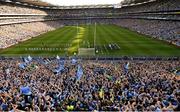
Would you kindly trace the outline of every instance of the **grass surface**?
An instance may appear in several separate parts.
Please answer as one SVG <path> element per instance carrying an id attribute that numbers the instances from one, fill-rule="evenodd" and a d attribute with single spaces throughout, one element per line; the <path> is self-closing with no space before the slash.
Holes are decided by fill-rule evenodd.
<path id="1" fill-rule="evenodd" d="M 26 55 L 39 56 L 43 55 L 48 56 L 54 56 L 58 54 L 58 55 L 62 56 L 69 55 L 78 54 L 78 48 L 92 48 L 94 47 L 94 43 L 95 41 L 96 55 L 99 56 L 180 56 L 180 49 L 177 47 L 169 44 L 165 42 L 156 40 L 132 31 L 113 25 L 97 25 L 96 28 L 96 32 L 94 37 L 95 25 L 83 25 L 78 27 L 76 26 L 68 26 L 43 34 L 39 36 L 18 44 L 6 49 L 2 50 L 0 50 L 0 54 L 4 56 L 19 56 Z M 87 53 L 87 55 L 91 55 L 89 54 Z"/>

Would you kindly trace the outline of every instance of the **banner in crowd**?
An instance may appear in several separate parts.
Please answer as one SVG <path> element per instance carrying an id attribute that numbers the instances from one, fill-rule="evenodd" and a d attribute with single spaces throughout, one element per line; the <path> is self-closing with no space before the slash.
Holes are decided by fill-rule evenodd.
<path id="1" fill-rule="evenodd" d="M 24 95 L 31 95 L 31 91 L 30 87 L 26 86 L 25 87 L 21 87 L 20 90 L 20 92 Z"/>
<path id="2" fill-rule="evenodd" d="M 79 66 L 78 64 L 78 67 L 76 75 L 77 80 L 80 80 L 83 74 L 83 69 L 80 64 Z"/>

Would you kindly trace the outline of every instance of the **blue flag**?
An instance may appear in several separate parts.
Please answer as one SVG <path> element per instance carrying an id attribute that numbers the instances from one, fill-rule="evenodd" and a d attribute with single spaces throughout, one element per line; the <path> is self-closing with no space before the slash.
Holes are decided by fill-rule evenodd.
<path id="1" fill-rule="evenodd" d="M 28 63 L 32 61 L 32 57 L 30 56 L 27 57 L 23 57 L 22 60 L 23 58 L 23 62 L 25 62 L 26 64 L 30 64 Z"/>
<path id="2" fill-rule="evenodd" d="M 24 57 L 23 60 L 25 63 L 29 63 L 29 60 L 28 59 Z"/>
<path id="3" fill-rule="evenodd" d="M 25 95 L 31 95 L 31 91 L 30 87 L 26 86 L 27 87 L 22 87 L 20 88 L 20 92 Z"/>
<path id="4" fill-rule="evenodd" d="M 56 59 L 58 59 L 59 61 L 60 58 L 57 54 Z"/>
<path id="5" fill-rule="evenodd" d="M 129 61 L 126 65 L 125 63 L 124 69 L 125 73 L 127 73 L 129 69 Z"/>
<path id="6" fill-rule="evenodd" d="M 20 69 L 25 69 L 26 68 L 26 64 L 24 63 L 20 63 L 19 66 Z"/>
<path id="7" fill-rule="evenodd" d="M 27 58 L 30 63 L 32 61 L 32 57 L 29 55 Z"/>
<path id="8" fill-rule="evenodd" d="M 73 57 L 71 62 L 74 66 L 77 62 L 78 61 L 74 58 Z"/>
<path id="9" fill-rule="evenodd" d="M 76 75 L 77 80 L 81 80 L 79 79 L 81 78 L 83 74 L 83 70 L 81 66 L 79 64 L 78 67 Z"/>
<path id="10" fill-rule="evenodd" d="M 63 58 L 61 61 L 59 57 L 58 62 L 58 66 L 59 64 L 58 69 L 57 67 L 54 71 L 55 74 L 57 74 L 64 70 L 64 64 L 65 62 Z"/>

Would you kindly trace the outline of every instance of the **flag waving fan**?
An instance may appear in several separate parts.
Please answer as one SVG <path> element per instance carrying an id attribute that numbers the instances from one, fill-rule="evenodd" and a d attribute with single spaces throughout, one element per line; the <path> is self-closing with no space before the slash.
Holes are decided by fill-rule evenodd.
<path id="1" fill-rule="evenodd" d="M 31 91 L 30 87 L 26 86 L 25 87 L 21 87 L 20 90 L 20 92 L 24 95 L 31 95 L 32 94 Z"/>
<path id="2" fill-rule="evenodd" d="M 76 75 L 77 80 L 81 80 L 79 79 L 81 78 L 83 74 L 83 70 L 81 66 L 82 65 L 78 65 L 78 67 Z"/>
<path id="3" fill-rule="evenodd" d="M 124 66 L 124 70 L 125 74 L 127 74 L 129 69 L 129 62 L 127 62 Z"/>

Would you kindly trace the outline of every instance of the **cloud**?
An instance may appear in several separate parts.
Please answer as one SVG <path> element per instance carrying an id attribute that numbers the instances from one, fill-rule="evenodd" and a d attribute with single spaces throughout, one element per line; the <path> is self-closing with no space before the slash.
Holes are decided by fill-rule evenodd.
<path id="1" fill-rule="evenodd" d="M 55 5 L 64 6 L 81 5 L 90 5 L 105 4 L 117 4 L 121 2 L 123 0 L 40 0 L 42 1 L 50 3 Z"/>

